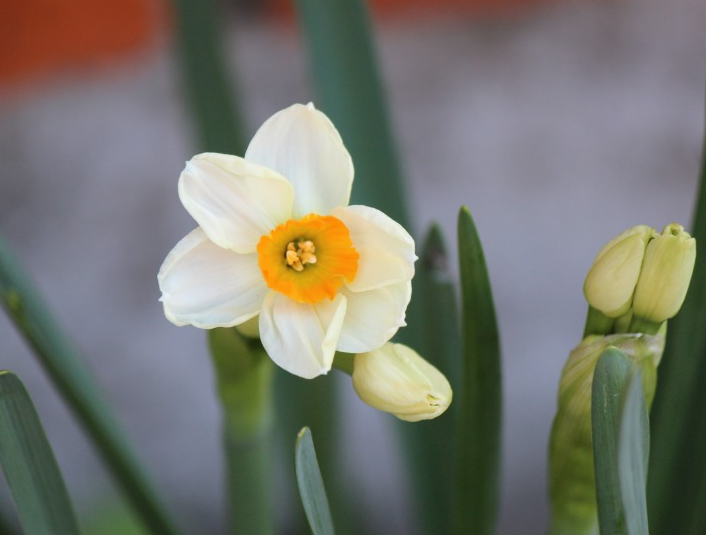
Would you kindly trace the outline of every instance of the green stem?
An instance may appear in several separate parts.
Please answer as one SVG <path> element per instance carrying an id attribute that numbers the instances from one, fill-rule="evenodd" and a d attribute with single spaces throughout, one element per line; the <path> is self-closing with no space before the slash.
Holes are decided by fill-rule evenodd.
<path id="1" fill-rule="evenodd" d="M 641 333 L 650 335 L 654 335 L 658 333 L 663 324 L 664 323 L 655 323 L 644 320 L 637 317 L 633 316 L 630 322 L 630 325 L 628 331 L 630 333 Z"/>
<path id="2" fill-rule="evenodd" d="M 268 535 L 274 533 L 274 509 L 271 466 L 272 454 L 273 394 L 272 390 L 274 365 L 262 348 L 258 340 L 244 338 L 234 329 L 211 329 L 209 333 L 209 345 L 213 360 L 218 392 L 223 412 L 223 434 L 228 476 L 228 510 L 232 535 Z"/>
<path id="3" fill-rule="evenodd" d="M 615 319 L 611 318 L 594 308 L 589 306 L 583 336 L 583 338 L 590 335 L 602 335 L 611 334 L 613 331 L 613 327 L 615 323 Z"/>
<path id="4" fill-rule="evenodd" d="M 337 352 L 334 359 L 333 366 L 337 369 L 349 375 L 353 375 L 354 367 L 355 354 Z"/>

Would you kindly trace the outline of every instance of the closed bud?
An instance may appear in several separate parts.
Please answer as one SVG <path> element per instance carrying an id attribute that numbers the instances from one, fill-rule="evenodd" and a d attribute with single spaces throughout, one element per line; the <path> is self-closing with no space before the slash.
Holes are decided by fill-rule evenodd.
<path id="1" fill-rule="evenodd" d="M 685 298 L 694 268 L 696 253 L 696 242 L 680 225 L 673 223 L 664 228 L 663 232 L 652 240 L 647 247 L 640 277 L 637 284 L 633 301 L 633 311 L 635 316 L 641 320 L 658 324 L 674 316 L 679 311 Z"/>
<path id="2" fill-rule="evenodd" d="M 645 225 L 638 225 L 625 231 L 606 244 L 597 255 L 584 283 L 584 294 L 590 306 L 611 318 L 616 318 L 625 314 L 629 311 L 632 305 L 633 297 L 640 275 L 645 253 L 648 243 L 656 234 L 654 229 Z"/>
<path id="3" fill-rule="evenodd" d="M 436 418 L 444 412 L 452 401 L 452 392 L 449 382 L 443 374 L 410 348 L 401 344 L 387 343 L 383 346 L 373 351 L 356 355 L 352 377 L 354 389 L 360 398 L 367 404 L 373 407 L 390 413 L 403 420 L 412 422 Z"/>

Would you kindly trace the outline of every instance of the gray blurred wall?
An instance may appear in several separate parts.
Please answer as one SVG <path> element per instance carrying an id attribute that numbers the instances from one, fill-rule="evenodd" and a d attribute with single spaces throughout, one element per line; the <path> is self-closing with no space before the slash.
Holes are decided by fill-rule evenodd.
<path id="1" fill-rule="evenodd" d="M 507 20 L 472 21 L 449 18 L 387 22 L 379 35 L 380 53 L 418 231 L 437 219 L 453 242 L 455 213 L 462 202 L 472 210 L 486 249 L 502 335 L 504 384 L 503 489 L 500 534 L 541 533 L 546 525 L 546 450 L 561 365 L 581 334 L 585 308 L 581 292 L 583 277 L 600 245 L 624 228 L 641 222 L 660 227 L 674 220 L 689 223 L 695 190 L 703 125 L 706 66 L 706 3 L 698 0 L 626 0 L 556 4 Z M 87 357 L 89 364 L 169 499 L 194 523 L 217 529 L 222 504 L 217 410 L 203 331 L 174 327 L 163 318 L 155 275 L 167 251 L 194 225 L 177 199 L 176 178 L 193 151 L 173 54 L 164 48 L 108 71 L 72 73 L 0 101 L 0 228 Z M 299 39 L 294 30 L 247 20 L 230 28 L 231 62 L 243 93 L 249 134 L 275 110 L 312 99 Z M 9 322 L 0 317 L 0 367 L 14 370 L 23 378 L 36 401 L 72 493 L 83 512 L 115 492 L 83 436 Z M 380 533 L 413 533 L 399 486 L 401 465 L 392 448 L 390 418 L 360 404 L 345 380 L 340 380 L 349 418 L 350 455 L 361 462 L 350 473 L 351 484 L 364 485 L 370 511 L 385 518 Z M 361 448 L 381 452 L 373 463 Z"/>

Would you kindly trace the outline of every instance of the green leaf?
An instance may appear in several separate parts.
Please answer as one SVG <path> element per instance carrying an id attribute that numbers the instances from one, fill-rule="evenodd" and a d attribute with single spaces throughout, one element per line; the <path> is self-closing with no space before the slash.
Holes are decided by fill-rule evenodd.
<path id="1" fill-rule="evenodd" d="M 396 148 L 393 139 L 385 95 L 375 53 L 369 13 L 364 0 L 338 0 L 334 1 L 296 0 L 295 2 L 308 52 L 317 96 L 316 105 L 326 113 L 339 131 L 355 165 L 355 185 L 352 192 L 354 204 L 365 204 L 378 208 L 404 226 L 408 226 L 405 197 Z"/>
<path id="2" fill-rule="evenodd" d="M 633 366 L 628 358 L 616 348 L 609 348 L 600 356 L 594 372 L 592 391 L 592 435 L 599 525 L 601 535 L 647 535 L 646 494 L 646 474 L 649 445 L 649 425 L 642 381 L 642 372 L 638 365 Z"/>
<path id="3" fill-rule="evenodd" d="M 638 367 L 632 374 L 622 402 L 620 423 L 618 456 L 621 494 L 624 506 L 628 535 L 649 535 L 648 525 L 646 497 L 646 484 L 649 454 L 649 418 L 643 388 L 642 372 Z"/>
<path id="4" fill-rule="evenodd" d="M 460 381 L 461 364 L 459 322 L 454 281 L 449 273 L 448 256 L 440 229 L 434 224 L 429 230 L 420 253 L 413 282 L 413 294 L 420 305 L 422 321 L 418 328 L 421 340 L 418 351 L 423 357 L 445 374 L 456 392 Z M 453 455 L 439 454 L 448 448 L 449 441 L 454 435 L 456 401 L 453 402 L 447 413 L 433 420 L 411 424 L 401 421 L 395 421 L 405 449 L 409 477 L 414 484 L 413 490 L 423 533 L 451 533 L 451 501 L 446 494 L 437 490 L 451 488 L 453 480 Z"/>
<path id="5" fill-rule="evenodd" d="M 620 477 L 618 467 L 618 431 L 620 423 L 620 413 L 621 397 L 629 382 L 631 364 L 621 351 L 611 348 L 605 351 L 597 362 L 593 377 L 591 411 L 592 415 L 592 438 L 599 525 L 602 535 L 626 534 L 625 520 L 620 487 Z"/>
<path id="6" fill-rule="evenodd" d="M 334 530 L 325 489 L 317 460 L 311 433 L 307 426 L 299 432 L 295 447 L 295 468 L 299 490 L 303 506 L 312 531 L 313 535 L 334 535 Z"/>
<path id="7" fill-rule="evenodd" d="M 138 462 L 102 392 L 74 347 L 48 310 L 29 279 L 0 237 L 0 301 L 17 328 L 32 349 L 55 386 L 76 415 L 119 484 L 147 527 L 155 534 L 174 535 L 179 533 L 147 477 L 147 470 Z"/>
<path id="8" fill-rule="evenodd" d="M 22 527 L 27 535 L 78 534 L 78 527 L 71 502 L 58 466 L 33 404 L 21 381 L 12 373 L 0 370 L 0 463 L 14 500 Z"/>
<path id="9" fill-rule="evenodd" d="M 267 535 L 275 532 L 274 520 L 275 514 L 272 475 L 273 380 L 274 364 L 264 351 L 259 339 L 248 339 L 238 333 L 235 328 L 216 328 L 208 331 L 209 346 L 213 361 L 218 393 L 223 413 L 223 435 L 228 477 L 228 508 L 231 532 L 235 535 Z"/>
<path id="10" fill-rule="evenodd" d="M 469 211 L 464 206 L 459 213 L 458 226 L 458 240 L 461 287 L 463 347 L 463 370 L 460 391 L 455 393 L 458 414 L 456 432 L 456 477 L 453 533 L 457 535 L 487 535 L 493 532 L 496 520 L 498 504 L 498 480 L 501 421 L 501 376 L 499 338 L 489 277 L 479 237 Z"/>
<path id="11" fill-rule="evenodd" d="M 706 462 L 706 421 L 703 417 L 703 409 L 706 405 L 706 286 L 706 255 L 703 248 L 706 243 L 706 141 L 705 137 L 701 163 L 700 182 L 693 221 L 692 234 L 697 240 L 697 257 L 690 288 L 681 310 L 675 318 L 669 321 L 669 333 L 666 350 L 660 369 L 660 386 L 657 391 L 652 412 L 652 448 L 648 480 L 648 506 L 652 535 L 701 535 L 706 532 Z"/>
<path id="12" fill-rule="evenodd" d="M 340 133 L 355 165 L 355 183 L 352 193 L 352 202 L 376 207 L 407 228 L 409 222 L 397 151 L 394 143 L 384 91 L 375 53 L 370 19 L 365 0 L 296 0 L 295 4 L 307 50 L 316 98 L 315 105 L 328 115 Z M 340 456 L 337 407 L 333 380 L 319 377 L 302 388 L 302 381 L 280 372 L 277 378 L 281 412 L 286 425 L 296 424 L 298 429 L 305 424 L 316 430 L 319 438 L 319 457 L 332 498 L 331 507 L 337 516 L 350 519 L 338 528 L 340 533 L 366 533 L 365 516 L 356 512 L 357 499 L 337 470 L 326 470 L 335 466 Z M 419 305 L 414 298 L 407 312 L 408 326 L 398 339 L 415 347 L 408 338 L 415 336 Z"/>
<path id="13" fill-rule="evenodd" d="M 184 87 L 201 151 L 243 155 L 247 145 L 241 129 L 241 114 L 237 106 L 237 101 L 233 84 L 230 79 L 223 51 L 224 41 L 223 25 L 227 17 L 220 11 L 221 3 L 214 0 L 174 0 L 178 48 Z"/>

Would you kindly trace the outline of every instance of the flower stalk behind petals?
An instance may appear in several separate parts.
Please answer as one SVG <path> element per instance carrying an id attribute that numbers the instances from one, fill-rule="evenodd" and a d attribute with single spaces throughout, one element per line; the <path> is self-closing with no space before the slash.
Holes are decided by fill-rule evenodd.
<path id="1" fill-rule="evenodd" d="M 228 472 L 228 510 L 232 532 L 241 535 L 269 535 L 274 533 L 274 506 L 272 498 L 271 463 L 272 453 L 270 449 L 273 415 L 272 389 L 274 365 L 262 348 L 259 340 L 245 338 L 232 328 L 217 328 L 209 331 L 209 347 L 211 351 L 219 397 L 223 412 L 223 436 Z"/>

